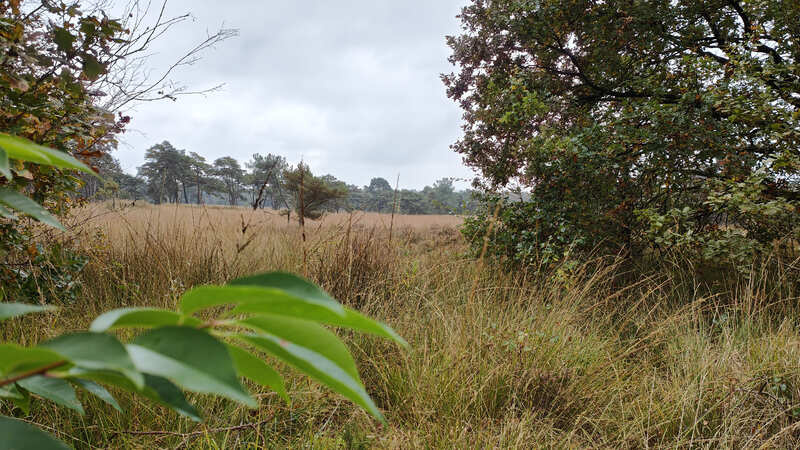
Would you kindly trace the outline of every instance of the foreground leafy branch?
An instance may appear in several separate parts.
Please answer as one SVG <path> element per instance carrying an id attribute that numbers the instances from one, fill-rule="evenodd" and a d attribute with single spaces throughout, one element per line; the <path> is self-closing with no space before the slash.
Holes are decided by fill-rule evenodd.
<path id="1" fill-rule="evenodd" d="M 321 324 L 327 324 L 378 335 L 406 346 L 406 342 L 390 328 L 340 304 L 315 285 L 295 275 L 276 272 L 234 280 L 225 286 L 204 286 L 191 289 L 182 296 L 177 311 L 151 308 L 126 308 L 113 310 L 96 317 L 89 331 L 62 335 L 33 347 L 24 347 L 11 343 L 0 343 L 0 396 L 25 413 L 29 413 L 31 393 L 83 414 L 74 388 L 83 389 L 120 410 L 118 403 L 104 385 L 141 395 L 170 408 L 193 420 L 200 421 L 201 415 L 184 397 L 182 390 L 221 396 L 255 409 L 259 405 L 239 381 L 241 376 L 272 390 L 288 401 L 283 380 L 262 355 L 282 361 L 356 403 L 380 421 L 385 419 L 364 388 L 350 352 L 338 337 Z M 35 306 L 0 302 L 0 317 L 7 318 L 37 311 Z M 146 330 L 128 343 L 123 343 L 108 332 L 122 328 L 136 328 Z M 5 416 L 0 423 L 0 435 L 11 435 L 23 425 Z M 209 308 L 229 306 L 209 321 L 202 318 Z M 33 429 L 27 428 L 32 444 L 37 441 Z M 18 446 L 14 448 L 44 448 Z"/>

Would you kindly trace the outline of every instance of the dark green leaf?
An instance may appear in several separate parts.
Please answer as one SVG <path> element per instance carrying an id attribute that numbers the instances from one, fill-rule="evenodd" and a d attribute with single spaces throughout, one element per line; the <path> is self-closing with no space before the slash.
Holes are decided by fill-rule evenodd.
<path id="1" fill-rule="evenodd" d="M 0 188 L 0 203 L 13 209 L 29 215 L 41 222 L 61 230 L 65 229 L 56 218 L 40 205 L 26 196 L 12 189 L 6 188 Z"/>
<path id="2" fill-rule="evenodd" d="M 239 381 L 231 358 L 224 344 L 205 332 L 189 327 L 167 326 L 149 331 L 135 339 L 127 348 L 137 368 L 142 372 L 160 376 L 170 379 L 183 388 L 197 392 L 220 395 L 252 407 L 257 407 L 257 402 L 244 390 Z"/>
<path id="3" fill-rule="evenodd" d="M 0 321 L 10 318 L 36 312 L 51 311 L 55 310 L 58 308 L 47 305 L 36 305 L 17 303 L 0 303 Z"/>
<path id="4" fill-rule="evenodd" d="M 54 29 L 54 40 L 59 50 L 65 52 L 69 52 L 72 48 L 73 43 L 77 38 L 64 28 L 62 27 L 58 27 Z"/>
<path id="5" fill-rule="evenodd" d="M 58 353 L 76 365 L 91 370 L 106 370 L 117 371 L 127 377 L 138 387 L 142 387 L 144 383 L 142 374 L 138 372 L 125 347 L 114 337 L 108 334 L 87 332 L 63 335 L 41 344 L 40 347 L 47 348 Z"/>
<path id="6" fill-rule="evenodd" d="M 90 331 L 99 332 L 118 328 L 129 327 L 136 327 L 145 328 L 169 325 L 183 325 L 195 327 L 201 324 L 201 321 L 193 317 L 183 315 L 172 311 L 153 308 L 122 308 L 107 312 L 97 317 L 92 323 L 90 327 Z"/>
<path id="7" fill-rule="evenodd" d="M 144 374 L 145 385 L 143 389 L 139 389 L 126 378 L 115 372 L 103 371 L 90 371 L 74 367 L 67 372 L 71 380 L 86 379 L 112 386 L 141 395 L 173 410 L 197 422 L 202 420 L 197 410 L 187 402 L 181 390 L 167 379 L 149 374 Z"/>
<path id="8" fill-rule="evenodd" d="M 20 398 L 12 398 L 8 400 L 25 414 L 30 414 L 31 397 L 29 392 L 21 388 L 17 387 L 22 397 Z"/>
<path id="9" fill-rule="evenodd" d="M 195 407 L 188 403 L 182 391 L 170 381 L 164 378 L 153 375 L 145 374 L 146 389 L 142 394 L 174 410 L 180 414 L 197 422 L 202 421 L 202 417 Z"/>
<path id="10" fill-rule="evenodd" d="M 74 388 L 70 384 L 64 380 L 59 378 L 46 377 L 41 375 L 36 375 L 17 381 L 17 384 L 21 387 L 32 393 L 61 405 L 67 407 L 84 414 L 84 411 L 76 396 Z"/>
<path id="11" fill-rule="evenodd" d="M 70 447 L 34 426 L 20 420 L 0 415 L 0 450 L 69 450 Z"/>
<path id="12" fill-rule="evenodd" d="M 72 381 L 79 385 L 87 391 L 91 393 L 110 405 L 120 412 L 124 412 L 112 395 L 102 386 L 92 381 L 83 379 L 73 379 Z"/>
<path id="13" fill-rule="evenodd" d="M 93 55 L 86 53 L 83 57 L 83 72 L 87 79 L 94 81 L 99 78 L 101 74 L 105 73 L 106 69 L 105 65 L 101 64 Z"/>
<path id="14" fill-rule="evenodd" d="M 260 358 L 245 350 L 235 345 L 228 345 L 229 352 L 234 362 L 237 372 L 241 375 L 263 386 L 270 388 L 279 394 L 288 404 L 290 401 L 286 392 L 283 379 L 277 371 L 276 371 Z"/>

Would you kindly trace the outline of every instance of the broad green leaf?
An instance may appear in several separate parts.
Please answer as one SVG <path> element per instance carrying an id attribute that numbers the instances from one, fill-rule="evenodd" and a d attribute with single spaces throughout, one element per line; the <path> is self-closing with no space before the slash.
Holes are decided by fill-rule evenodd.
<path id="1" fill-rule="evenodd" d="M 88 332 L 82 332 L 60 336 L 47 342 L 41 343 L 40 347 L 46 348 L 58 353 L 71 362 L 78 366 L 92 370 L 105 370 L 118 371 L 132 381 L 136 386 L 141 388 L 144 384 L 144 380 L 142 374 L 138 372 L 125 347 L 114 337 L 108 334 Z"/>
<path id="2" fill-rule="evenodd" d="M 180 309 L 185 313 L 189 314 L 208 307 L 230 304 L 241 305 L 253 303 L 260 305 L 265 309 L 270 308 L 275 311 L 285 310 L 287 315 L 300 315 L 307 311 L 320 310 L 329 315 L 342 317 L 345 309 L 339 304 L 314 300 L 309 300 L 292 295 L 278 289 L 252 286 L 200 286 L 185 292 L 181 299 Z"/>
<path id="3" fill-rule="evenodd" d="M 306 279 L 290 273 L 282 272 L 270 272 L 261 274 L 239 278 L 230 281 L 226 284 L 233 286 L 255 286 L 278 289 L 283 291 L 295 297 L 304 299 L 321 304 L 330 303 L 340 306 L 338 302 L 322 289 L 310 281 Z"/>
<path id="4" fill-rule="evenodd" d="M 271 335 L 239 334 L 237 338 L 260 349 L 269 353 L 291 365 L 307 375 L 366 409 L 371 414 L 385 424 L 385 419 L 359 381 L 353 377 L 334 362 L 317 353 L 306 348 L 279 339 Z"/>
<path id="5" fill-rule="evenodd" d="M 4 416 L 0 416 L 0 445 L 0 450 L 70 450 L 69 446 L 31 424 L 24 422 L 20 420 Z"/>
<path id="6" fill-rule="evenodd" d="M 312 322 L 275 316 L 252 317 L 238 323 L 255 330 L 258 334 L 239 334 L 238 338 L 284 361 L 361 406 L 378 419 L 385 422 L 384 418 L 364 389 L 357 372 L 352 356 L 335 334 Z"/>
<path id="7" fill-rule="evenodd" d="M 36 312 L 51 311 L 58 309 L 52 306 L 46 306 L 17 303 L 0 303 L 0 321 L 10 318 Z"/>
<path id="8" fill-rule="evenodd" d="M 146 389 L 142 394 L 172 409 L 188 418 L 197 422 L 202 422 L 202 417 L 195 407 L 188 403 L 182 391 L 174 384 L 165 378 L 153 375 L 145 374 Z"/>
<path id="9" fill-rule="evenodd" d="M 83 58 L 83 72 L 87 79 L 93 81 L 97 79 L 102 74 L 106 72 L 106 68 L 104 64 L 100 63 L 94 56 L 87 53 Z"/>
<path id="10" fill-rule="evenodd" d="M 9 343 L 2 343 L 0 346 L 0 374 L 9 374 L 20 369 L 24 370 L 34 367 L 42 367 L 63 360 L 63 357 L 53 351 L 41 348 L 31 348 Z"/>
<path id="11" fill-rule="evenodd" d="M 61 168 L 75 169 L 96 176 L 98 175 L 83 163 L 69 154 L 40 145 L 23 138 L 3 133 L 0 133 L 0 146 L 6 151 L 8 158 Z"/>
<path id="12" fill-rule="evenodd" d="M 73 381 L 87 391 L 91 393 L 110 405 L 120 412 L 124 412 L 115 399 L 104 387 L 92 381 L 83 379 L 74 379 Z"/>
<path id="13" fill-rule="evenodd" d="M 56 44 L 59 50 L 63 52 L 68 52 L 72 50 L 73 42 L 78 38 L 73 35 L 66 29 L 62 27 L 55 27 L 54 30 L 54 38 L 53 40 Z"/>
<path id="14" fill-rule="evenodd" d="M 236 322 L 261 334 L 274 336 L 278 340 L 292 343 L 304 347 L 321 355 L 338 365 L 351 376 L 360 382 L 358 371 L 355 363 L 348 349 L 340 339 L 334 333 L 320 325 L 309 321 L 277 316 L 264 316 L 249 318 Z"/>
<path id="15" fill-rule="evenodd" d="M 237 372 L 241 375 L 263 386 L 270 388 L 276 392 L 289 404 L 290 400 L 285 389 L 284 381 L 280 374 L 260 358 L 245 350 L 235 345 L 228 345 L 228 350 L 234 362 Z"/>
<path id="16" fill-rule="evenodd" d="M 126 378 L 115 372 L 103 371 L 91 371 L 75 367 L 67 373 L 71 380 L 85 379 L 117 387 L 127 391 L 136 393 L 167 407 L 190 419 L 198 422 L 202 421 L 200 414 L 194 407 L 187 402 L 181 390 L 167 379 L 149 374 L 144 374 L 145 385 L 143 389 L 139 389 Z"/>
<path id="17" fill-rule="evenodd" d="M 257 402 L 244 390 L 239 381 L 231 358 L 225 345 L 205 332 L 191 327 L 167 326 L 151 330 L 136 338 L 127 348 L 137 368 L 142 372 L 160 376 L 167 378 L 184 388 L 196 392 L 220 395 L 254 408 L 257 407 Z"/>
<path id="18" fill-rule="evenodd" d="M 182 296 L 179 308 L 184 314 L 190 314 L 199 310 L 215 306 L 230 304 L 240 304 L 244 302 L 258 302 L 269 301 L 288 306 L 298 302 L 323 308 L 334 314 L 344 315 L 344 308 L 338 303 L 332 300 L 322 300 L 318 298 L 309 298 L 301 297 L 289 292 L 277 288 L 250 286 L 252 285 L 230 285 L 226 286 L 202 286 L 189 290 Z"/>
<path id="19" fill-rule="evenodd" d="M 1 146 L 0 148 L 0 174 L 4 176 L 7 180 L 11 180 L 13 177 L 9 165 L 9 161 L 7 153 Z"/>
<path id="20" fill-rule="evenodd" d="M 47 377 L 40 375 L 37 375 L 17 381 L 17 384 L 21 387 L 32 393 L 61 405 L 72 409 L 80 413 L 84 415 L 84 411 L 76 396 L 74 388 L 65 380 L 58 378 Z"/>
<path id="21" fill-rule="evenodd" d="M 97 317 L 90 326 L 90 330 L 94 332 L 102 332 L 108 330 L 126 327 L 148 328 L 169 325 L 184 325 L 194 327 L 201 324 L 201 321 L 193 317 L 180 314 L 172 311 L 153 308 L 135 308 L 123 308 L 109 311 Z"/>
<path id="22" fill-rule="evenodd" d="M 184 294 L 181 301 L 181 308 L 186 308 L 189 312 L 210 306 L 225 304 L 233 304 L 238 305 L 226 315 L 230 316 L 244 314 L 264 314 L 284 316 L 320 322 L 370 333 L 391 339 L 403 345 L 407 345 L 404 339 L 388 326 L 372 320 L 350 309 L 336 303 L 317 299 L 311 300 L 288 294 L 284 291 L 273 288 L 250 285 L 230 285 L 228 286 L 204 286 L 191 289 Z"/>
<path id="23" fill-rule="evenodd" d="M 61 230 L 65 229 L 58 220 L 43 207 L 28 197 L 12 189 L 6 188 L 0 188 L 0 203 L 13 209 L 29 215 L 39 221 L 46 224 Z"/>

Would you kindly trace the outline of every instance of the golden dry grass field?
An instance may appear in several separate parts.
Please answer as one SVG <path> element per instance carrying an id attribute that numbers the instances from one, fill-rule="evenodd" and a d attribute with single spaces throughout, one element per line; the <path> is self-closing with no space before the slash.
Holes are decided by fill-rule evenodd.
<path id="1" fill-rule="evenodd" d="M 273 213 L 236 208 L 144 205 L 112 212 L 107 205 L 91 205 L 68 220 L 74 230 L 68 237 L 92 257 L 81 276 L 82 294 L 58 312 L 9 321 L 2 329 L 2 338 L 30 344 L 67 330 L 85 329 L 93 318 L 108 309 L 135 305 L 173 308 L 179 295 L 190 287 L 266 270 L 285 270 L 306 274 L 344 303 L 388 323 L 411 343 L 409 351 L 372 337 L 341 333 L 354 354 L 366 387 L 390 422 L 384 428 L 353 404 L 281 366 L 292 401 L 288 406 L 272 393 L 254 388 L 261 405 L 256 411 L 202 395 L 189 395 L 206 417 L 205 423 L 195 424 L 163 408 L 117 393 L 126 415 L 89 398 L 86 417 L 38 401 L 33 415 L 24 418 L 54 432 L 76 448 L 242 448 L 798 448 L 800 444 L 800 334 L 798 330 L 797 261 L 776 263 L 780 270 L 763 270 L 756 264 L 750 273 L 717 275 L 712 283 L 695 271 L 666 262 L 652 270 L 628 267 L 618 260 L 598 259 L 582 265 L 568 264 L 540 273 L 506 270 L 470 257 L 457 229 L 461 219 L 450 216 L 398 216 L 392 225 L 392 241 L 386 215 L 342 214 L 307 223 L 307 241 L 303 243 L 297 224 Z"/>

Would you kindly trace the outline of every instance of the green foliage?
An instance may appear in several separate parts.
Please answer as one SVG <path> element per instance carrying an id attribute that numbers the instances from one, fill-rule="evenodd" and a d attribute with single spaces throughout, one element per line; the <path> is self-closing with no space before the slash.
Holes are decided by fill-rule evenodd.
<path id="1" fill-rule="evenodd" d="M 229 205 L 236 205 L 242 195 L 242 184 L 244 176 L 244 172 L 237 160 L 229 156 L 216 159 L 213 164 L 212 174 L 216 176 L 220 183 L 220 190 L 227 198 Z"/>
<path id="2" fill-rule="evenodd" d="M 180 389 L 226 397 L 251 408 L 259 405 L 240 383 L 240 377 L 246 377 L 288 399 L 281 376 L 255 350 L 287 363 L 363 407 L 380 421 L 385 420 L 365 390 L 350 352 L 336 335 L 318 323 L 329 323 L 381 335 L 403 345 L 407 343 L 390 328 L 344 307 L 319 288 L 306 280 L 287 273 L 270 273 L 235 280 L 227 286 L 195 288 L 181 298 L 178 311 L 127 308 L 108 312 L 95 319 L 89 332 L 67 334 L 30 348 L 8 343 L 0 345 L 0 396 L 20 408 L 27 409 L 26 399 L 30 393 L 83 414 L 73 385 L 83 388 L 118 409 L 119 405 L 104 385 L 132 392 L 153 400 L 198 421 L 200 415 L 185 399 Z M 7 318 L 42 311 L 46 308 L 0 302 L 0 317 Z M 106 332 L 129 326 L 146 330 L 126 344 Z M 207 312 L 211 306 L 236 305 L 234 309 L 209 318 Z M 0 426 L 17 425 L 11 418 L 0 417 Z M 32 439 L 39 435 L 29 429 Z"/>
<path id="3" fill-rule="evenodd" d="M 30 251 L 36 231 L 17 219 L 15 211 L 60 228 L 55 216 L 73 205 L 71 194 L 81 183 L 72 171 L 85 172 L 89 177 L 94 174 L 85 163 L 116 145 L 115 136 L 122 131 L 129 118 L 115 114 L 100 105 L 99 99 L 107 94 L 99 88 L 114 89 L 111 84 L 103 83 L 102 75 L 124 58 L 125 39 L 128 35 L 121 23 L 95 8 L 84 12 L 75 2 L 42 2 L 38 5 L 11 0 L 0 2 L 0 139 L 0 286 L 5 295 L 12 291 L 22 297 L 32 297 L 35 290 L 33 284 L 49 284 L 47 271 L 58 263 L 57 258 L 47 259 L 45 270 L 40 271 L 36 259 L 55 252 L 48 249 Z M 60 275 L 70 276 L 75 273 L 69 268 L 55 268 L 57 284 L 61 282 Z"/>
<path id="4" fill-rule="evenodd" d="M 35 242 L 31 233 L 20 232 L 12 222 L 0 225 L 3 232 L 3 239 L 0 243 L 0 251 L 5 256 L 16 253 L 27 256 L 27 264 L 17 264 L 0 268 L 0 278 L 3 282 L 0 293 L 4 297 L 12 295 L 24 298 L 37 298 L 41 301 L 49 301 L 51 292 L 57 291 L 61 298 L 75 298 L 78 286 L 75 277 L 82 269 L 86 262 L 85 257 L 57 244 L 46 247 L 41 242 Z M 15 161 L 22 163 L 28 162 L 46 166 L 74 169 L 95 175 L 87 166 L 67 154 L 44 147 L 25 139 L 0 133 L 0 148 Z M 47 225 L 63 230 L 62 226 L 55 217 L 39 204 L 24 194 L 10 188 L 0 187 L 0 208 L 0 216 L 13 221 L 18 219 L 14 211 L 26 214 Z"/>
<path id="5" fill-rule="evenodd" d="M 314 176 L 307 164 L 299 163 L 296 168 L 286 171 L 283 176 L 286 181 L 286 188 L 292 197 L 294 208 L 298 215 L 302 214 L 304 218 L 317 219 L 323 215 L 327 205 L 338 200 L 346 197 L 347 191 L 341 186 L 331 184 L 321 177 Z"/>
<path id="6" fill-rule="evenodd" d="M 250 204 L 256 208 L 268 205 L 274 209 L 284 208 L 288 208 L 288 201 L 284 196 L 283 188 L 282 187 L 285 183 L 284 174 L 289 167 L 284 157 L 278 155 L 268 154 L 266 156 L 258 154 L 253 154 L 251 160 L 244 164 L 250 171 L 244 176 L 245 184 L 249 187 L 250 193 Z"/>
<path id="7" fill-rule="evenodd" d="M 773 0 L 756 2 L 718 1 L 636 2 L 632 3 L 553 0 L 531 2 L 516 0 L 474 1 L 460 14 L 465 33 L 447 39 L 453 51 L 450 59 L 461 71 L 443 77 L 449 94 L 465 111 L 464 135 L 453 147 L 484 176 L 479 185 L 492 194 L 517 181 L 531 195 L 527 200 L 504 202 L 491 248 L 520 262 L 535 252 L 560 258 L 569 250 L 615 252 L 625 248 L 635 254 L 681 250 L 708 261 L 737 265 L 770 249 L 775 241 L 800 238 L 800 156 L 800 43 L 797 39 L 800 7 L 796 2 Z M 489 205 L 487 214 L 469 224 L 467 235 L 480 250 L 483 238 L 473 232 L 486 227 L 492 213 Z"/>
<path id="8" fill-rule="evenodd" d="M 78 277 L 88 262 L 88 257 L 83 253 L 57 242 L 46 245 L 35 241 L 34 237 L 27 234 L 11 232 L 7 239 L 6 245 L 10 252 L 26 255 L 27 263 L 6 267 L 0 267 L 0 277 L 3 281 L 0 291 L 0 295 L 9 298 L 16 298 L 36 300 L 43 303 L 58 302 L 72 302 L 76 300 L 81 288 L 81 283 Z M 1 226 L 0 229 L 13 229 L 13 223 Z"/>

